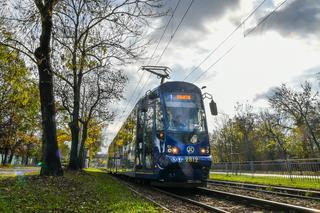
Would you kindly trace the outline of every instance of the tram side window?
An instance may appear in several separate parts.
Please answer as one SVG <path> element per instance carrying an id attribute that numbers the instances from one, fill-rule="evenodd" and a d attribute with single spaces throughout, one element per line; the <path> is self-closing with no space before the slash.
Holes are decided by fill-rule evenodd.
<path id="1" fill-rule="evenodd" d="M 115 142 L 113 141 L 109 147 L 109 151 L 108 155 L 109 155 L 108 163 L 108 167 L 109 169 L 113 169 L 114 168 L 115 156 L 114 148 L 115 146 Z"/>
<path id="2" fill-rule="evenodd" d="M 136 139 L 136 113 L 133 113 L 135 114 L 131 115 L 129 120 L 130 124 L 129 128 L 130 140 L 129 148 L 128 160 L 129 168 L 132 169 L 134 167 L 135 153 L 134 154 Z"/>
<path id="3" fill-rule="evenodd" d="M 146 165 L 145 165 L 147 169 L 151 169 L 152 167 L 152 150 L 153 146 L 152 141 L 152 132 L 154 120 L 154 115 L 153 117 L 154 111 L 154 105 L 152 104 L 150 104 L 148 108 L 148 110 L 146 114 L 146 122 L 145 143 L 146 151 L 145 149 L 146 157 Z"/>
<path id="4" fill-rule="evenodd" d="M 137 129 L 136 146 L 136 153 L 135 158 L 136 168 L 140 169 L 142 166 L 142 152 L 143 132 L 143 114 L 139 109 L 137 112 Z"/>
<path id="5" fill-rule="evenodd" d="M 156 128 L 157 132 L 163 130 L 163 115 L 160 104 L 160 99 L 157 99 L 156 104 Z"/>

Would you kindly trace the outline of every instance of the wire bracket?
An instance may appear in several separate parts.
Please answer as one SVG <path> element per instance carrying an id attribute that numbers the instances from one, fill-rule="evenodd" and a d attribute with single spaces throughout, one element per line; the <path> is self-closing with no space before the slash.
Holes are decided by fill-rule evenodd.
<path id="1" fill-rule="evenodd" d="M 213 100 L 213 96 L 210 94 L 206 92 L 207 93 L 203 93 L 203 99 L 206 99 Z"/>

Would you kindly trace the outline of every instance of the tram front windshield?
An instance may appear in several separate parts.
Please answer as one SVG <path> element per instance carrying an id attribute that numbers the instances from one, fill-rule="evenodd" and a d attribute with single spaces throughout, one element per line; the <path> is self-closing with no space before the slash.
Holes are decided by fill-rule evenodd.
<path id="1" fill-rule="evenodd" d="M 194 93 L 166 93 L 164 99 L 165 99 L 166 113 L 167 129 L 171 131 L 195 132 L 201 132 L 206 131 L 205 118 L 205 114 L 201 100 L 200 94 Z"/>

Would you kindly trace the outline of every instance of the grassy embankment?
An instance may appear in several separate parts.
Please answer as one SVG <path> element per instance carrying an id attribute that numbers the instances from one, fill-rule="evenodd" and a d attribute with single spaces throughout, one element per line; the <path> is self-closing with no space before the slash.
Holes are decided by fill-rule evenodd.
<path id="1" fill-rule="evenodd" d="M 48 177 L 44 178 L 37 175 L 20 176 L 12 177 L 4 177 L 0 178 L 0 212 L 160 212 L 161 210 L 150 203 L 137 196 L 133 193 L 125 186 L 115 180 L 110 176 L 98 170 L 91 169 L 84 172 L 66 172 L 64 177 Z"/>
<path id="2" fill-rule="evenodd" d="M 290 180 L 289 178 L 273 177 L 254 177 L 242 175 L 232 175 L 214 174 L 210 174 L 210 178 L 212 179 L 219 180 L 231 181 L 240 182 L 252 183 L 270 185 L 301 188 L 320 190 L 320 178 L 319 181 L 313 181 L 306 179 L 296 179 Z"/>

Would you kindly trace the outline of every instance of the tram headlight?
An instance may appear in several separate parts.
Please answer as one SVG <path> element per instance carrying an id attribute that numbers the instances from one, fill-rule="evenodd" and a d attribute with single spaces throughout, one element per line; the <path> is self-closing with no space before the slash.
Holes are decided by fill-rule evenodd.
<path id="1" fill-rule="evenodd" d="M 176 147 L 171 147 L 171 145 L 168 145 L 167 148 L 167 152 L 173 154 L 178 154 L 179 153 L 179 149 Z"/>
<path id="2" fill-rule="evenodd" d="M 193 135 L 190 140 L 191 143 L 193 144 L 197 143 L 198 139 L 197 135 Z"/>
<path id="3" fill-rule="evenodd" d="M 201 148 L 200 150 L 201 154 L 206 154 L 206 149 L 205 148 Z"/>
<path id="4" fill-rule="evenodd" d="M 200 148 L 200 152 L 202 155 L 206 154 L 210 154 L 210 147 L 208 146 L 206 147 L 204 147 Z"/>
<path id="5" fill-rule="evenodd" d="M 172 150 L 172 154 L 178 154 L 179 153 L 179 149 L 177 147 L 173 147 Z"/>

